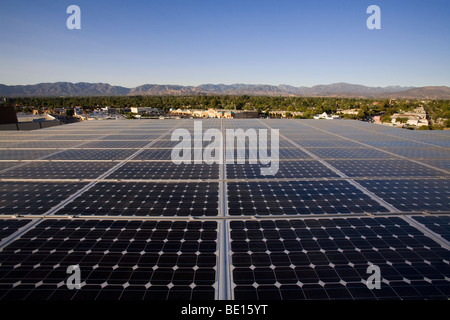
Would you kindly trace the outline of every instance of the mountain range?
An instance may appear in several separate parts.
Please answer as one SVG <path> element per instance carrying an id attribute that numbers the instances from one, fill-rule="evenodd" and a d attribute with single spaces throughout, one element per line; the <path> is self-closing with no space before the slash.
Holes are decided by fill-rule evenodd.
<path id="1" fill-rule="evenodd" d="M 62 82 L 54 83 L 41 83 L 33 85 L 8 85 L 0 84 L 0 97 L 36 96 L 59 96 L 63 97 L 78 96 L 110 96 L 133 95 L 250 95 L 273 96 L 348 97 L 373 98 L 393 98 L 416 99 L 450 99 L 450 87 L 444 86 L 406 87 L 399 86 L 377 87 L 370 87 L 361 85 L 344 83 L 335 83 L 327 85 L 318 85 L 310 87 L 296 87 L 288 85 L 280 85 L 276 86 L 259 84 L 204 84 L 195 86 L 147 84 L 132 88 L 111 85 L 106 83 L 90 83 L 82 82 L 78 83 Z"/>

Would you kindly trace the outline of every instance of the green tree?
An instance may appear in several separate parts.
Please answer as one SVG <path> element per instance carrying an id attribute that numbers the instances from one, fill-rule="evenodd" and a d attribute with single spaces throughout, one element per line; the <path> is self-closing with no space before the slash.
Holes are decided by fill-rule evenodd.
<path id="1" fill-rule="evenodd" d="M 218 105 L 217 99 L 213 98 L 210 102 L 210 107 L 215 109 L 216 107 L 217 109 Z"/>
<path id="2" fill-rule="evenodd" d="M 74 111 L 71 107 L 70 109 L 66 109 L 66 116 L 69 117 L 73 117 L 74 115 Z"/>
<path id="3" fill-rule="evenodd" d="M 382 122 L 387 123 L 391 123 L 392 117 L 387 114 L 385 114 L 381 119 Z"/>

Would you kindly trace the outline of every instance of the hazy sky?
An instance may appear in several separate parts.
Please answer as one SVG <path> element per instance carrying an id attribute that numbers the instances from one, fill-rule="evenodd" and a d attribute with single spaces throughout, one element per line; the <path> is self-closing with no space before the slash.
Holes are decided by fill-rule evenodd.
<path id="1" fill-rule="evenodd" d="M 192 85 L 215 83 L 288 84 L 298 86 L 346 82 L 376 86 L 399 85 L 450 85 L 450 0 L 419 1 L 415 0 L 236 0 L 152 0 L 140 1 L 60 0 L 48 1 L 0 0 L 0 84 L 30 84 L 61 81 L 80 82 L 102 82 L 130 87 L 148 83 Z M 70 30 L 66 27 L 67 7 L 73 3 L 81 8 L 81 30 Z M 381 30 L 368 30 L 366 9 L 371 3 L 381 7 Z"/>

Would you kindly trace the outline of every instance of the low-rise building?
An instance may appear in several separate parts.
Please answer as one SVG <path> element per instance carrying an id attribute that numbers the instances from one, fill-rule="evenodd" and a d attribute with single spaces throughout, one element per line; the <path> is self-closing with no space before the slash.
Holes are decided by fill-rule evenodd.
<path id="1" fill-rule="evenodd" d="M 256 110 L 242 110 L 244 111 L 239 111 L 234 114 L 234 118 L 240 119 L 253 118 L 258 118 L 259 116 L 259 112 Z"/>
<path id="2" fill-rule="evenodd" d="M 160 110 L 156 108 L 146 107 L 131 107 L 131 113 L 137 114 L 154 113 L 159 113 L 160 111 Z"/>
<path id="3" fill-rule="evenodd" d="M 345 110 L 337 110 L 337 113 L 340 113 L 350 115 L 357 115 L 359 111 L 360 110 L 354 109 L 347 109 Z"/>
<path id="4" fill-rule="evenodd" d="M 325 112 L 321 113 L 323 114 L 318 115 L 314 115 L 313 118 L 316 119 L 324 119 L 328 120 L 339 119 L 340 117 L 336 115 L 329 115 Z"/>
<path id="5" fill-rule="evenodd" d="M 234 113 L 233 111 L 212 109 L 212 108 L 207 110 L 197 109 L 177 109 L 171 108 L 169 112 L 173 115 L 184 116 L 199 118 L 233 118 Z"/>

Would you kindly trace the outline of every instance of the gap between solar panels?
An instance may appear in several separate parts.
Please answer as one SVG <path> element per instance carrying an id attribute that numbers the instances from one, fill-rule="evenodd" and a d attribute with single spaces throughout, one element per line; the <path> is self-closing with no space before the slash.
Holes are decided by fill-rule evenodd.
<path id="1" fill-rule="evenodd" d="M 222 232 L 219 232 L 217 241 L 219 246 L 218 269 L 219 278 L 218 281 L 219 288 L 218 297 L 219 300 L 229 300 L 232 295 L 231 280 L 231 263 L 230 248 L 229 227 L 226 221 L 222 221 L 221 226 Z M 219 179 L 221 180 L 219 183 L 219 195 L 218 200 L 219 206 L 218 211 L 218 216 L 225 219 L 228 215 L 228 195 L 226 178 L 227 176 L 227 168 L 225 158 L 225 152 L 222 152 L 221 164 L 219 166 Z M 224 132 L 223 118 L 220 121 L 220 126 L 221 132 Z M 221 147 L 224 151 L 224 142 L 222 138 L 222 143 Z"/>

